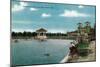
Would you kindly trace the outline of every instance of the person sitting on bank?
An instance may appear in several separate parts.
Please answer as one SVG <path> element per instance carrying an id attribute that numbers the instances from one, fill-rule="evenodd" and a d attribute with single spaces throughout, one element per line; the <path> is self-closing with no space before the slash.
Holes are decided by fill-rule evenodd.
<path id="1" fill-rule="evenodd" d="M 76 40 L 74 40 L 73 43 L 76 47 L 78 45 L 78 41 Z"/>
<path id="2" fill-rule="evenodd" d="M 69 48 L 70 50 L 70 55 L 72 58 L 76 56 L 78 56 L 78 51 L 74 43 L 72 41 L 71 43 L 71 47 Z"/>

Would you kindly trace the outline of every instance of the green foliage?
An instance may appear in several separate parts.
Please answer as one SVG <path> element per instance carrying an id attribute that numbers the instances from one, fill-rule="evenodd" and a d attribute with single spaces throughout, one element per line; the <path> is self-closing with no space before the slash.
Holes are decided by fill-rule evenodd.
<path id="1" fill-rule="evenodd" d="M 85 49 L 89 47 L 89 43 L 79 43 L 77 46 L 78 49 Z"/>
<path id="2" fill-rule="evenodd" d="M 77 46 L 78 51 L 80 56 L 83 57 L 87 56 L 88 55 L 88 51 L 89 43 L 79 43 Z"/>

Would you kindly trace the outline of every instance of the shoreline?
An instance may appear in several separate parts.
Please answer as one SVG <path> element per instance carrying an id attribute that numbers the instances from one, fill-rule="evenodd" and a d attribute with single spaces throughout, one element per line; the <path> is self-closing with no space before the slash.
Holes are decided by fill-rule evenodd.
<path id="1" fill-rule="evenodd" d="M 11 41 L 20 40 L 26 40 L 24 41 L 33 40 L 40 40 L 38 39 L 30 38 L 28 39 L 11 39 Z M 49 40 L 67 40 L 68 41 L 69 40 L 74 41 L 74 39 L 53 39 L 49 38 L 51 39 L 47 39 L 44 41 Z"/>
<path id="2" fill-rule="evenodd" d="M 95 47 L 96 49 L 96 45 L 95 41 L 91 41 L 89 45 L 88 49 L 92 51 L 90 52 L 89 53 L 86 57 L 77 56 L 76 58 L 70 58 L 72 57 L 68 55 L 71 53 L 69 53 L 64 57 L 65 58 L 61 60 L 60 63 L 67 63 L 80 62 L 85 62 L 92 61 L 96 61 L 96 51 Z"/>
<path id="3" fill-rule="evenodd" d="M 32 38 L 11 38 L 11 40 L 30 40 L 35 39 L 33 40 L 38 40 L 40 39 Z M 74 40 L 76 39 L 64 38 L 47 38 L 46 40 L 50 39 L 54 39 L 65 40 Z"/>
<path id="4" fill-rule="evenodd" d="M 69 51 L 68 53 L 60 62 L 60 63 L 64 63 L 68 60 L 69 56 Z"/>
<path id="5" fill-rule="evenodd" d="M 77 58 L 72 58 L 69 56 L 67 60 L 65 62 L 69 63 L 78 62 L 82 62 L 95 61 L 96 59 L 96 48 L 95 50 L 96 46 L 95 41 L 91 41 L 88 48 L 90 51 L 89 51 L 87 56 L 83 57 L 81 56 L 77 56 Z"/>

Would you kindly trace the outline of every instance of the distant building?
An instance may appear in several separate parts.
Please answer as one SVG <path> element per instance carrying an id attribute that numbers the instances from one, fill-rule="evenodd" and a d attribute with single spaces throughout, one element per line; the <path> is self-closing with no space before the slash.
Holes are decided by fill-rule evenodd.
<path id="1" fill-rule="evenodd" d="M 76 38 L 78 34 L 77 35 L 77 31 L 73 31 L 71 32 L 67 32 L 67 37 L 73 39 L 75 39 Z"/>
<path id="2" fill-rule="evenodd" d="M 46 33 L 48 31 L 43 28 L 39 28 L 41 29 L 36 30 L 37 35 L 36 38 L 42 40 L 46 39 L 47 38 Z"/>

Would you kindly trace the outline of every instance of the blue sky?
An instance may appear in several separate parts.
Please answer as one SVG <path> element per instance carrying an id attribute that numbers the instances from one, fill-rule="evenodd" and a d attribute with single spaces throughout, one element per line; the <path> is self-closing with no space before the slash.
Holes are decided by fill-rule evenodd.
<path id="1" fill-rule="evenodd" d="M 82 23 L 84 24 L 87 21 L 91 22 L 91 26 L 93 26 L 95 22 L 95 6 L 78 5 L 66 4 L 60 4 L 48 3 L 32 2 L 26 2 L 12 1 L 12 31 L 22 32 L 25 31 L 34 31 L 40 28 L 44 28 L 48 30 L 48 32 L 52 32 L 57 33 L 55 32 L 60 32 L 64 33 L 69 31 L 73 31 L 77 29 L 77 23 L 81 22 Z"/>

